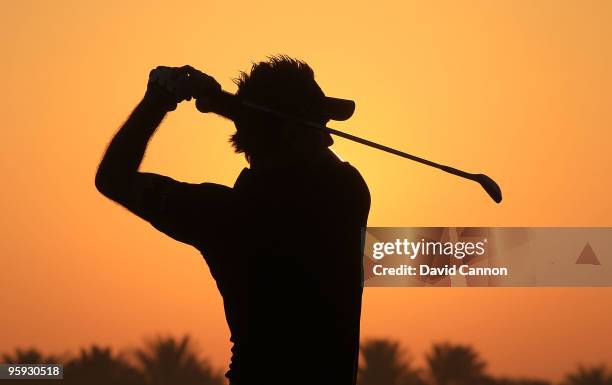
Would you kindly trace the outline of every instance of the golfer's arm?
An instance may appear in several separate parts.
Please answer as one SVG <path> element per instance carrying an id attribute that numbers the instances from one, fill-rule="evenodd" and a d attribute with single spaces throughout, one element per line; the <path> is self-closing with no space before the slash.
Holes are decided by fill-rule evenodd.
<path id="1" fill-rule="evenodd" d="M 105 196 L 121 204 L 132 211 L 137 212 L 140 198 L 144 189 L 149 185 L 154 174 L 145 174 L 137 172 L 144 156 L 149 140 L 165 116 L 166 112 L 156 100 L 152 100 L 145 97 L 138 105 L 124 124 L 114 137 L 108 147 L 98 168 L 95 180 L 96 187 Z"/>

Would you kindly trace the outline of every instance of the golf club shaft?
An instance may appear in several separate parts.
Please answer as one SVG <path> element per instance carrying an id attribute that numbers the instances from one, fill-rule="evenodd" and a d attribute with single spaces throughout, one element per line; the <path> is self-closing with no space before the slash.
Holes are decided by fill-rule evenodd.
<path id="1" fill-rule="evenodd" d="M 246 107 L 264 112 L 286 119 L 298 122 L 299 123 L 346 139 L 383 151 L 438 169 L 451 174 L 472 180 L 475 180 L 473 174 L 448 166 L 436 163 L 420 157 L 392 148 L 363 138 L 319 124 L 301 119 L 292 115 L 247 101 L 241 103 Z"/>
<path id="2" fill-rule="evenodd" d="M 249 109 L 262 112 L 312 128 L 350 140 L 373 148 L 411 160 L 478 183 L 496 203 L 500 203 L 502 199 L 502 195 L 501 190 L 495 181 L 483 174 L 475 174 L 466 172 L 449 166 L 436 163 L 428 160 L 390 147 L 331 128 L 321 124 L 306 120 L 296 116 L 245 100 L 241 100 L 234 95 L 223 91 L 217 97 L 207 100 L 196 100 L 196 107 L 202 112 L 213 112 L 232 120 L 239 116 L 242 110 Z"/>

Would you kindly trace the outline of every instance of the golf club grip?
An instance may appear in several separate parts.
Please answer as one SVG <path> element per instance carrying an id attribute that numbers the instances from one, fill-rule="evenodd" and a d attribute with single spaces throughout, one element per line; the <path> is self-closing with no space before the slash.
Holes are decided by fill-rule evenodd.
<path id="1" fill-rule="evenodd" d="M 199 111 L 203 113 L 207 113 L 211 112 L 219 115 L 231 120 L 234 120 L 238 110 L 242 105 L 236 96 L 223 90 L 221 92 L 209 98 L 200 98 L 196 100 L 196 106 Z"/>

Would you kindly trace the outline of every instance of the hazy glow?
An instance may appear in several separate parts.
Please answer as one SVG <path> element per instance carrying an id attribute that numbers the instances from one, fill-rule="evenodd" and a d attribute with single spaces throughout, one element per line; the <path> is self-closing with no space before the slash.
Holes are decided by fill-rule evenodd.
<path id="1" fill-rule="evenodd" d="M 355 99 L 358 108 L 353 119 L 332 126 L 470 171 L 483 171 L 498 181 L 504 192 L 504 203 L 496 206 L 476 185 L 337 138 L 335 150 L 360 169 L 370 186 L 373 198 L 370 224 L 381 226 L 473 225 L 558 226 L 612 225 L 610 132 L 612 1 L 589 1 L 354 2 L 312 0 L 308 4 L 277 1 L 246 3 L 219 1 L 175 3 L 107 1 L 95 2 L 4 1 L 0 21 L 3 127 L 1 133 L 0 170 L 3 180 L 0 192 L 1 302 L 0 350 L 27 344 L 60 351 L 93 341 L 125 346 L 157 331 L 194 334 L 217 364 L 226 363 L 228 343 L 219 297 L 203 261 L 194 250 L 172 241 L 96 193 L 92 176 L 106 144 L 144 92 L 148 71 L 157 65 L 193 65 L 213 75 L 230 92 L 235 89 L 230 79 L 267 54 L 284 53 L 306 59 L 315 69 L 320 84 L 327 94 Z M 608 359 L 612 335 L 599 333 L 612 322 L 611 290 L 560 290 L 366 289 L 363 317 L 363 336 L 398 336 L 418 355 L 432 342 L 445 339 L 473 343 L 490 363 L 493 373 L 556 376 L 578 362 L 595 363 Z M 245 163 L 226 143 L 233 124 L 214 116 L 204 116 L 188 103 L 169 116 L 152 142 L 143 168 L 183 180 L 231 183 Z"/>

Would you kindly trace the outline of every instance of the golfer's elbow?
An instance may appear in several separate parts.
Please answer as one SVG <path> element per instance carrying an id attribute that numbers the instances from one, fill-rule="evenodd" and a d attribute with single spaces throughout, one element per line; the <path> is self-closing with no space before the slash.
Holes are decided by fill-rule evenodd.
<path id="1" fill-rule="evenodd" d="M 103 164 L 101 164 L 98 169 L 96 174 L 95 181 L 95 186 L 98 191 L 103 195 L 108 198 L 115 201 L 120 201 L 122 196 L 122 191 L 125 189 L 122 182 L 122 178 L 120 178 L 105 168 Z"/>
<path id="2" fill-rule="evenodd" d="M 113 187 L 112 178 L 104 172 L 104 171 L 101 165 L 97 171 L 95 178 L 95 186 L 98 191 L 103 195 L 110 198 L 114 189 Z"/>

